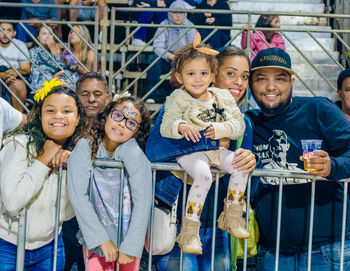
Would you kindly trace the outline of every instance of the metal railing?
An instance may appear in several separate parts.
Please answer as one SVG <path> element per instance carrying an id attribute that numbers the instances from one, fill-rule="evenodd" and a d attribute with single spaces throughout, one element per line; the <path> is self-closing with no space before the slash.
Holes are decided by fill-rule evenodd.
<path id="1" fill-rule="evenodd" d="M 0 7 L 15 7 L 20 8 L 24 7 L 39 8 L 49 7 L 51 8 L 72 9 L 70 8 L 89 10 L 95 10 L 95 21 L 65 21 L 43 20 L 38 21 L 36 20 L 19 20 L 1 19 L 0 22 L 3 23 L 19 24 L 30 38 L 32 43 L 47 53 L 47 57 L 53 62 L 60 71 L 64 71 L 63 65 L 63 61 L 59 63 L 50 52 L 50 51 L 43 46 L 40 42 L 30 31 L 24 23 L 34 23 L 41 26 L 37 27 L 38 29 L 42 26 L 54 37 L 55 42 L 57 42 L 63 50 L 67 50 L 72 55 L 74 55 L 72 51 L 68 48 L 68 44 L 63 42 L 49 25 L 50 24 L 65 25 L 78 36 L 89 49 L 94 51 L 94 56 L 93 71 L 97 71 L 98 65 L 98 55 L 99 45 L 98 41 L 99 29 L 98 6 L 73 6 L 61 5 L 39 4 L 6 3 L 0 2 Z M 1 33 L 8 38 L 15 47 L 28 61 L 31 65 L 31 73 L 35 69 L 47 80 L 53 76 L 53 74 L 46 74 L 44 70 L 20 48 L 4 30 L 0 29 Z M 94 31 L 93 44 L 91 44 L 84 38 L 80 32 L 74 29 L 74 25 L 89 25 L 94 27 Z M 7 60 L 7 56 L 0 54 L 0 59 L 4 60 L 8 66 L 16 72 L 20 80 L 23 80 L 32 93 L 35 91 L 30 83 L 14 66 Z M 14 94 L 10 87 L 2 80 L 0 80 L 1 85 L 21 104 L 25 112 L 29 111 L 22 101 Z M 75 86 L 75 80 L 70 75 L 66 74 L 68 82 L 71 86 Z M 75 56 L 77 63 L 84 71 L 88 71 L 87 67 Z M 104 23 L 103 19 L 102 23 Z"/>
<path id="2" fill-rule="evenodd" d="M 311 184 L 311 196 L 310 217 L 309 228 L 308 251 L 308 271 L 312 270 L 311 269 L 312 233 L 315 225 L 313 221 L 315 200 L 315 188 L 318 183 L 314 181 L 326 181 L 322 177 L 311 175 L 303 171 L 270 170 L 264 169 L 255 169 L 249 176 L 246 195 L 249 203 L 251 194 L 251 179 L 253 176 L 260 177 L 271 177 L 278 178 L 279 193 L 278 202 L 276 244 L 276 255 L 275 270 L 278 271 L 281 224 L 282 202 L 283 198 L 282 193 L 284 185 L 299 185 L 297 184 L 284 184 L 284 180 L 288 178 L 298 178 L 308 180 Z M 154 209 L 155 187 L 157 171 L 184 171 L 177 163 L 152 163 L 152 174 L 152 195 L 153 203 L 151 207 L 151 213 L 149 225 L 150 243 L 150 250 L 148 256 L 148 270 L 152 271 L 152 248 L 154 217 Z M 26 208 L 24 208 L 19 216 L 17 254 L 17 271 L 23 270 L 26 226 Z M 342 222 L 340 269 L 342 271 L 344 263 L 344 249 L 345 237 L 348 194 L 348 183 L 350 179 L 342 180 L 344 184 L 343 212 Z M 55 236 L 55 249 L 54 253 L 56 264 L 57 250 L 57 242 L 60 206 L 60 187 L 62 184 L 62 168 L 59 171 L 59 177 L 57 197 Z M 212 169 L 212 173 L 216 175 L 215 182 L 213 220 L 213 229 L 216 229 L 216 219 L 217 215 L 219 179 L 221 173 L 226 173 L 216 169 Z M 124 166 L 122 162 L 114 160 L 107 160 L 103 159 L 94 161 L 94 167 L 113 168 L 119 168 L 124 170 Z M 211 262 L 211 270 L 214 270 L 215 260 L 215 250 L 216 230 L 212 233 Z M 184 215 L 187 191 L 186 192 L 187 182 L 187 175 L 185 171 L 183 189 L 182 214 L 182 218 Z M 247 240 L 245 240 L 243 270 L 247 271 Z M 119 216 L 118 233 L 118 243 L 121 242 L 121 216 Z M 183 255 L 181 252 L 179 270 L 183 269 Z M 123 210 L 122 200 L 119 201 L 119 213 Z M 249 221 L 249 216 L 247 214 L 246 218 L 246 229 L 248 229 Z M 120 200 L 123 199 L 123 189 L 120 189 Z M 125 181 L 123 171 L 122 174 L 122 188 Z M 247 204 L 246 213 L 249 214 L 249 204 Z M 53 271 L 57 267 L 54 265 Z"/>
<path id="3" fill-rule="evenodd" d="M 92 25 L 94 29 L 93 46 L 89 45 L 90 49 L 94 50 L 95 55 L 94 64 L 94 70 L 97 70 L 99 52 L 101 52 L 101 71 L 103 75 L 108 74 L 109 80 L 109 89 L 118 92 L 134 89 L 134 94 L 138 94 L 138 85 L 142 86 L 149 70 L 163 55 L 158 56 L 150 63 L 144 62 L 140 70 L 131 74 L 127 72 L 132 71 L 131 66 L 142 56 L 153 51 L 152 44 L 156 36 L 147 42 L 145 46 L 134 46 L 130 45 L 133 35 L 142 27 L 155 30 L 161 26 L 160 24 L 139 24 L 135 22 L 118 20 L 117 13 L 134 12 L 170 12 L 175 10 L 166 8 L 151 8 L 111 7 L 110 20 L 106 9 L 103 20 L 99 22 L 98 13 L 98 6 L 91 7 L 83 6 L 49 5 L 6 3 L 1 2 L 0 7 L 13 6 L 20 8 L 28 6 L 37 8 L 44 7 L 49 7 L 65 9 L 77 8 L 82 9 L 95 9 L 95 21 L 79 21 L 75 22 L 63 21 L 35 21 L 35 23 L 44 24 L 63 49 L 69 51 L 67 45 L 59 39 L 55 33 L 48 27 L 49 23 L 66 25 L 82 39 L 84 38 L 75 30 L 72 25 Z M 262 14 L 280 15 L 282 23 L 285 18 L 293 18 L 302 20 L 310 20 L 312 24 L 316 21 L 326 25 L 329 19 L 336 21 L 349 22 L 350 14 L 319 14 L 280 12 L 261 12 L 225 10 L 201 10 L 197 9 L 191 10 L 176 10 L 187 13 L 202 13 L 207 12 L 219 14 L 229 14 L 235 17 L 244 15 L 246 19 L 240 19 L 242 24 L 248 24 L 248 32 L 247 53 L 254 54 L 250 47 L 250 37 L 252 33 L 256 33 L 269 46 L 268 42 L 264 39 L 258 31 L 270 30 L 279 32 L 284 39 L 290 45 L 288 51 L 296 51 L 298 59 L 307 64 L 307 71 L 313 73 L 306 78 L 300 71 L 296 71 L 296 77 L 299 81 L 302 88 L 313 96 L 328 94 L 333 97 L 336 89 L 335 80 L 338 74 L 334 74 L 344 68 L 346 63 L 342 60 L 343 56 L 338 57 L 334 50 L 329 50 L 316 35 L 329 35 L 344 48 L 344 54 L 350 50 L 346 37 L 350 35 L 350 29 L 312 29 L 300 26 L 298 29 L 286 28 L 279 29 L 267 28 L 260 28 L 252 26 L 257 16 Z M 319 48 L 319 53 L 333 68 L 333 72 L 323 71 L 319 64 L 314 62 L 310 55 L 306 54 L 304 49 L 292 38 L 291 33 L 305 33 L 305 38 Z M 162 29 L 165 31 L 169 28 L 185 28 L 188 32 L 191 28 L 202 29 L 208 29 L 212 31 L 203 41 L 207 40 L 218 31 L 229 30 L 232 34 L 226 45 L 237 44 L 244 28 L 240 25 L 232 26 L 198 26 L 168 25 Z M 143 99 L 147 98 L 151 93 L 170 77 L 169 73 L 161 77 L 156 85 L 144 94 Z M 324 92 L 319 92 L 317 87 L 310 85 L 314 80 L 307 80 L 315 77 L 320 79 Z M 125 32 L 125 36 L 119 44 L 115 43 L 116 27 L 119 27 L 118 32 Z M 0 20 L 4 22 L 19 23 L 32 38 L 34 38 L 22 24 L 26 21 L 16 20 Z M 1 85 L 13 95 L 13 93 L 6 83 L 0 80 Z M 17 72 L 18 76 L 30 87 L 29 82 Z M 100 43 L 98 39 L 99 27 L 100 25 L 102 39 Z M 176 41 L 167 48 L 171 51 L 178 41 Z M 77 61 L 86 71 L 86 68 L 81 61 Z M 34 61 L 29 60 L 36 69 L 38 69 Z M 33 43 L 41 45 L 35 38 Z M 6 56 L 0 55 L 0 58 L 6 60 Z M 120 61 L 119 65 L 115 65 L 115 60 Z M 109 31 L 110 41 L 106 37 Z M 296 63 L 292 57 L 292 63 Z M 8 35 L 0 30 L 3 34 Z"/>
<path id="4" fill-rule="evenodd" d="M 311 22 L 317 21 L 327 25 L 327 19 L 342 20 L 349 21 L 350 15 L 340 14 L 325 14 L 281 12 L 261 12 L 222 10 L 199 10 L 176 9 L 177 12 L 192 13 L 202 13 L 206 12 L 224 14 L 232 14 L 234 19 L 236 15 L 247 17 L 245 23 L 249 25 L 248 32 L 247 53 L 254 54 L 250 47 L 250 34 L 257 33 L 262 40 L 270 47 L 271 46 L 258 31 L 265 31 L 269 30 L 279 32 L 285 41 L 289 46 L 288 53 L 292 50 L 298 52 L 298 57 L 302 62 L 307 64 L 307 71 L 313 73 L 306 78 L 303 71 L 296 71 L 295 75 L 304 89 L 307 96 L 307 91 L 313 96 L 320 96 L 327 95 L 334 98 L 337 89 L 335 82 L 339 72 L 343 69 L 345 64 L 341 64 L 340 58 L 334 53 L 336 50 L 327 48 L 317 36 L 329 34 L 329 39 L 332 35 L 334 42 L 338 41 L 350 52 L 350 47 L 341 36 L 350 34 L 350 29 L 311 29 L 307 26 L 296 29 L 290 28 L 283 28 L 283 23 L 281 29 L 255 27 L 251 25 L 259 14 L 279 15 L 283 22 L 283 17 L 296 18 L 302 20 L 306 20 L 310 18 Z M 131 71 L 131 66 L 139 56 L 152 52 L 152 43 L 156 37 L 156 35 L 143 46 L 134 46 L 130 45 L 130 41 L 137 30 L 141 27 L 145 27 L 150 30 L 162 27 L 165 32 L 167 28 L 185 28 L 189 31 L 190 28 L 201 29 L 210 29 L 212 36 L 216 31 L 225 30 L 231 30 L 232 34 L 229 42 L 225 45 L 238 44 L 238 39 L 243 31 L 242 26 L 206 26 L 198 25 L 194 26 L 172 25 L 163 26 L 155 23 L 147 24 L 141 24 L 134 22 L 118 22 L 115 20 L 117 12 L 140 12 L 144 11 L 157 12 L 171 12 L 176 10 L 165 8 L 117 8 L 113 7 L 111 11 L 111 25 L 117 25 L 124 28 L 126 34 L 124 39 L 117 45 L 111 39 L 110 48 L 109 74 L 110 83 L 110 89 L 115 82 L 117 92 L 122 92 L 134 87 L 135 95 L 138 88 L 137 86 L 145 77 L 151 66 L 156 65 L 162 55 L 158 56 L 152 63 L 144 63 L 145 68 L 142 67 L 139 72 L 133 74 L 131 83 L 129 80 L 127 71 Z M 319 64 L 324 64 L 325 60 L 319 63 L 314 63 L 314 59 L 309 55 L 305 54 L 305 48 L 300 47 L 291 36 L 292 33 L 305 33 L 304 37 L 308 42 L 316 48 L 332 68 L 331 72 L 327 71 L 323 71 Z M 169 79 L 169 74 L 162 76 L 158 83 L 142 97 L 144 99 L 165 81 Z M 120 66 L 116 72 L 113 68 L 113 55 L 119 52 L 121 60 Z M 315 79 L 315 76 L 321 79 L 320 85 L 322 85 L 323 91 L 319 92 L 319 87 L 311 86 L 312 80 L 307 81 L 307 79 Z M 110 28 L 112 38 L 115 32 L 114 27 Z M 175 44 L 171 44 L 167 49 L 171 51 Z M 297 64 L 297 62 L 292 59 L 292 64 Z"/>

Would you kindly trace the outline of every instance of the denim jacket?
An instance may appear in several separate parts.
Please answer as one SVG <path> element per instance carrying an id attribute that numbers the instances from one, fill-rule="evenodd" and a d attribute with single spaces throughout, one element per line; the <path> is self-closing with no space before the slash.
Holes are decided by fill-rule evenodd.
<path id="1" fill-rule="evenodd" d="M 176 157 L 187 154 L 200 151 L 205 151 L 214 149 L 218 149 L 220 144 L 219 140 L 214 140 L 206 138 L 203 135 L 204 131 L 200 132 L 202 136 L 199 142 L 195 143 L 186 140 L 185 138 L 181 139 L 173 139 L 165 138 L 160 135 L 160 127 L 164 111 L 164 106 L 163 106 L 150 133 L 149 137 L 146 144 L 146 155 L 151 162 L 167 162 L 175 159 Z M 170 206 L 173 205 L 182 187 L 182 181 L 175 177 L 169 172 L 166 174 L 156 174 L 160 177 L 156 184 L 155 193 L 157 198 L 163 201 Z M 252 150 L 252 145 L 253 129 L 249 117 L 245 115 L 244 118 L 246 126 L 242 143 L 241 148 Z M 207 199 L 211 198 L 212 202 L 214 199 L 214 186 L 212 186 L 208 194 Z M 234 150 L 236 149 L 236 141 L 231 141 L 229 149 Z M 227 187 L 228 181 L 228 175 L 223 177 L 224 181 L 220 183 Z M 220 192 L 224 192 L 224 198 L 226 194 L 225 189 L 219 189 L 219 199 L 221 199 Z M 204 205 L 203 212 L 205 207 Z"/>

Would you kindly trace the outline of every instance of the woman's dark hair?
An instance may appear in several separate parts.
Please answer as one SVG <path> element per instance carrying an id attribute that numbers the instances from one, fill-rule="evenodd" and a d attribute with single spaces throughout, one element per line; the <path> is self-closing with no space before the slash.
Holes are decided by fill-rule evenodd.
<path id="1" fill-rule="evenodd" d="M 135 139 L 139 145 L 142 150 L 144 150 L 145 144 L 149 133 L 150 127 L 150 115 L 148 110 L 143 102 L 139 98 L 132 96 L 128 97 L 124 97 L 119 99 L 115 102 L 110 102 L 106 107 L 103 112 L 99 113 L 96 119 L 92 121 L 88 128 L 82 137 L 89 139 L 92 152 L 91 157 L 94 161 L 96 158 L 97 150 L 105 135 L 105 124 L 108 117 L 112 109 L 118 104 L 128 101 L 132 103 L 139 111 L 141 115 L 141 121 L 140 126 L 135 135 Z"/>
<path id="2" fill-rule="evenodd" d="M 228 46 L 223 49 L 220 52 L 217 56 L 218 66 L 218 70 L 226 58 L 232 56 L 242 57 L 245 58 L 249 67 L 249 72 L 251 67 L 249 58 L 243 49 L 240 48 L 236 46 Z M 236 103 L 240 106 L 243 103 L 244 97 L 248 95 L 248 91 L 247 89 L 245 95 Z"/>
<path id="3" fill-rule="evenodd" d="M 256 27 L 264 27 L 268 28 L 271 27 L 271 22 L 272 22 L 274 18 L 279 17 L 276 15 L 262 14 L 259 18 L 255 26 Z M 272 38 L 274 34 L 274 32 L 270 31 L 262 31 L 264 34 L 267 41 L 269 42 Z"/>
<path id="4" fill-rule="evenodd" d="M 209 55 L 201 52 L 195 49 L 192 44 L 189 44 L 185 46 L 176 51 L 174 59 L 172 63 L 172 67 L 175 72 L 181 73 L 184 64 L 189 61 L 198 58 L 204 58 L 210 66 L 212 74 L 217 72 L 217 63 L 216 56 L 214 55 Z M 211 48 L 208 46 L 203 44 L 199 44 L 197 48 Z"/>
<path id="5" fill-rule="evenodd" d="M 226 47 L 220 51 L 220 53 L 216 56 L 218 63 L 218 68 L 221 66 L 226 57 L 233 56 L 243 57 L 247 60 L 250 70 L 250 62 L 249 58 L 243 49 L 240 48 L 236 46 L 228 46 Z"/>
<path id="6" fill-rule="evenodd" d="M 28 136 L 27 149 L 27 158 L 31 161 L 37 157 L 41 153 L 42 153 L 45 142 L 48 138 L 45 134 L 42 129 L 41 117 L 42 111 L 42 107 L 46 98 L 53 94 L 64 94 L 72 97 L 75 101 L 77 108 L 78 115 L 80 118 L 78 125 L 76 127 L 74 134 L 68 138 L 62 148 L 66 150 L 73 150 L 75 143 L 75 139 L 80 136 L 85 128 L 86 124 L 86 117 L 84 109 L 76 93 L 71 89 L 67 87 L 63 86 L 58 86 L 53 88 L 45 98 L 40 102 L 35 104 L 28 117 L 28 122 L 22 127 L 9 134 L 11 135 L 24 134 Z M 34 150 L 34 153 L 31 151 Z"/>

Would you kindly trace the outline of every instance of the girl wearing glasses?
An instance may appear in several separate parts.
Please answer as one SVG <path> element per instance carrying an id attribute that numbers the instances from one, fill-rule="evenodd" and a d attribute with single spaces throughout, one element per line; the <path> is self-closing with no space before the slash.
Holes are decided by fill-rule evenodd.
<path id="1" fill-rule="evenodd" d="M 139 270 L 139 264 L 144 244 L 145 236 L 148 223 L 151 204 L 152 186 L 151 165 L 142 150 L 149 131 L 150 123 L 149 113 L 143 103 L 129 94 L 124 94 L 116 97 L 96 119 L 78 142 L 70 157 L 68 164 L 69 194 L 80 228 L 78 234 L 79 242 L 84 246 L 84 255 L 86 255 L 86 247 L 89 251 L 87 270 L 115 270 L 117 263 L 121 264 L 120 270 Z M 93 167 L 94 159 L 112 159 L 122 161 L 125 168 L 124 172 L 118 168 L 105 168 Z M 121 235 L 121 241 L 118 246 L 118 226 L 119 216 L 122 216 Z M 119 214 L 120 189 L 123 189 L 123 211 Z"/>

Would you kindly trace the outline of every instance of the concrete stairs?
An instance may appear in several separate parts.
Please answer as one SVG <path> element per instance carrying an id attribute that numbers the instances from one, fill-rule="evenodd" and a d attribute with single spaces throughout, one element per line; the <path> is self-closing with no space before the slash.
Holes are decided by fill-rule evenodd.
<path id="1" fill-rule="evenodd" d="M 306 32 L 294 32 L 303 29 L 307 29 L 334 58 L 339 61 L 339 55 L 334 46 L 335 42 L 330 33 L 324 32 L 312 32 L 315 31 L 326 31 L 332 29 L 327 24 L 327 20 L 324 18 L 293 16 L 280 16 L 281 25 L 281 29 L 285 34 L 303 53 L 326 78 L 335 86 L 337 77 L 341 69 Z M 242 0 L 238 0 L 229 4 L 232 10 L 241 10 L 258 11 L 262 13 L 267 11 L 271 12 L 292 13 L 314 13 L 323 14 L 325 8 L 322 0 L 252 0 L 248 1 Z M 317 96 L 326 96 L 334 100 L 336 99 L 336 92 L 327 83 L 312 67 L 288 40 L 285 37 L 286 48 L 292 59 L 292 67 Z M 309 90 L 296 78 L 293 91 L 294 95 L 301 96 L 313 96 Z M 234 26 L 241 28 L 248 20 L 248 15 L 233 15 Z M 255 25 L 259 15 L 252 15 L 252 24 Z M 240 36 L 232 42 L 235 45 L 240 46 Z M 233 36 L 239 31 L 233 30 L 230 36 Z"/>

